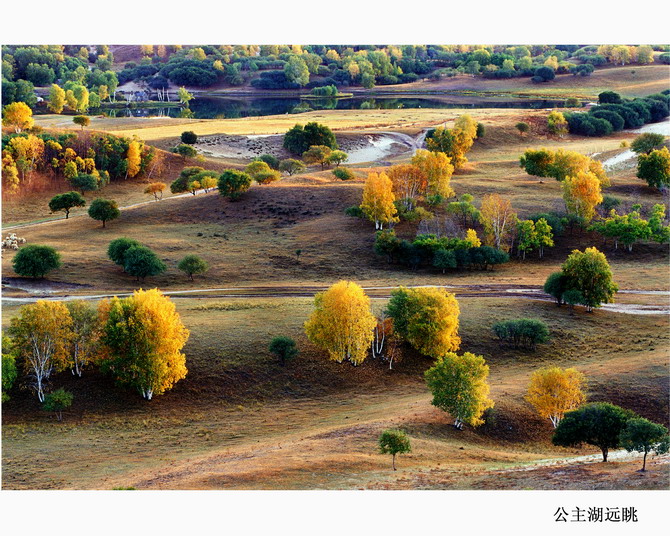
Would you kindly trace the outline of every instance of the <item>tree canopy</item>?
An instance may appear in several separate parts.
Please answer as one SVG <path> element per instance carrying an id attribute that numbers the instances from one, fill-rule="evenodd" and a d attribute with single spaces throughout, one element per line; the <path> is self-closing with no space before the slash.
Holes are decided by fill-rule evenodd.
<path id="1" fill-rule="evenodd" d="M 445 354 L 437 360 L 436 364 L 425 372 L 425 378 L 433 397 L 431 404 L 451 414 L 455 421 L 454 426 L 461 429 L 464 422 L 476 427 L 484 423 L 482 416 L 485 410 L 494 406 L 493 401 L 488 398 L 490 390 L 487 380 L 489 369 L 483 357 L 467 352 L 461 355 L 450 352 Z"/>
<path id="2" fill-rule="evenodd" d="M 373 330 L 376 325 L 376 321 L 370 310 L 370 300 L 360 286 L 353 282 L 347 281 L 341 281 L 331 286 L 327 291 L 319 293 L 315 296 L 314 303 L 315 309 L 305 324 L 305 333 L 310 341 L 327 351 L 331 359 L 340 363 L 346 359 L 355 365 L 362 363 L 366 357 L 373 339 Z"/>
<path id="3" fill-rule="evenodd" d="M 119 384 L 137 389 L 148 401 L 155 395 L 159 395 L 170 389 L 187 374 L 186 357 L 181 351 L 188 339 L 190 333 L 184 326 L 172 301 L 157 289 L 136 291 L 129 297 L 102 301 L 99 306 L 102 329 L 101 341 L 102 351 L 100 362 L 101 370 L 112 375 Z"/>

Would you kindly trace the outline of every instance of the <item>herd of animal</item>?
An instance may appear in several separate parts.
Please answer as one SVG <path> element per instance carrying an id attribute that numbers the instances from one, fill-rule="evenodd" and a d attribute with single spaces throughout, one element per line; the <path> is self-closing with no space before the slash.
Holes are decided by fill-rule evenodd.
<path id="1" fill-rule="evenodd" d="M 24 244 L 26 241 L 26 239 L 22 237 L 18 237 L 15 233 L 11 233 L 6 237 L 2 241 L 2 248 L 12 249 L 17 250 L 19 249 L 19 244 Z"/>

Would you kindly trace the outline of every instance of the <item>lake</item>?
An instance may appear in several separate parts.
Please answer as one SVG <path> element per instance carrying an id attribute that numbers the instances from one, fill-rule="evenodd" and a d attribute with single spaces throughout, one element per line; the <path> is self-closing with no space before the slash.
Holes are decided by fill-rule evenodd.
<path id="1" fill-rule="evenodd" d="M 270 115 L 297 114 L 315 110 L 338 109 L 364 109 L 469 108 L 510 108 L 535 109 L 564 107 L 564 100 L 527 99 L 493 96 L 483 97 L 479 96 L 451 95 L 447 97 L 436 96 L 416 97 L 357 97 L 337 99 L 330 98 L 316 99 L 302 99 L 295 97 L 198 97 L 190 102 L 190 110 L 165 107 L 140 107 L 103 110 L 111 117 L 131 116 L 140 117 L 189 117 L 199 119 L 219 119 L 253 117 Z M 90 113 L 101 113 L 100 108 Z"/>

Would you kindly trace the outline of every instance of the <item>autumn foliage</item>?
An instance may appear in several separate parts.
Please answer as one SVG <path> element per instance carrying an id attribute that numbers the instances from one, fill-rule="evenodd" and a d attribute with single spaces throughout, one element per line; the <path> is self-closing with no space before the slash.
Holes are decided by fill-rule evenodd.
<path id="1" fill-rule="evenodd" d="M 327 291 L 316 294 L 314 302 L 316 308 L 305 324 L 305 331 L 309 340 L 327 351 L 331 359 L 340 362 L 347 360 L 357 365 L 363 362 L 367 355 L 373 339 L 373 331 L 376 325 L 376 320 L 370 310 L 370 300 L 360 286 L 353 282 L 347 281 L 341 281 L 331 286 Z"/>
<path id="2" fill-rule="evenodd" d="M 393 184 L 387 175 L 383 172 L 378 174 L 373 172 L 369 174 L 364 186 L 362 203 L 360 207 L 369 220 L 375 222 L 375 229 L 383 229 L 384 224 L 389 224 L 398 221 L 397 210 L 394 204 L 395 198 L 393 191 Z"/>
<path id="3" fill-rule="evenodd" d="M 181 351 L 189 336 L 189 332 L 184 326 L 176 310 L 174 303 L 157 289 L 137 291 L 130 297 L 121 299 L 117 297 L 102 301 L 99 306 L 99 315 L 102 326 L 100 366 L 103 371 L 112 374 L 119 384 L 135 388 L 149 401 L 153 395 L 162 394 L 177 382 L 185 377 L 187 373 L 185 356 Z"/>
<path id="4" fill-rule="evenodd" d="M 555 429 L 566 412 L 575 409 L 585 402 L 586 397 L 583 391 L 585 380 L 584 375 L 573 368 L 562 369 L 556 366 L 539 369 L 533 373 L 529 384 L 526 399 L 536 410 L 541 417 L 550 419 Z"/>

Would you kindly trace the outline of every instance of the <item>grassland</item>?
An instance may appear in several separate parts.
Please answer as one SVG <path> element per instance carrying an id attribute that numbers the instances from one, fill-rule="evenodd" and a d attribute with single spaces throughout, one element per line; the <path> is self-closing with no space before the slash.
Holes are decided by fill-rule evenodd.
<path id="1" fill-rule="evenodd" d="M 413 355 L 388 370 L 388 366 L 368 359 L 360 368 L 331 362 L 304 338 L 301 325 L 311 309 L 311 300 L 295 298 L 216 302 L 188 299 L 175 300 L 179 311 L 192 336 L 186 346 L 188 376 L 168 393 L 148 403 L 89 369 L 81 380 L 64 372 L 53 381 L 75 393 L 75 404 L 61 425 L 40 410 L 31 393 L 19 391 L 3 410 L 3 487 L 8 488 L 109 488 L 122 485 L 143 488 L 272 488 L 276 489 L 385 487 L 404 488 L 416 479 L 424 487 L 462 488 L 479 479 L 485 488 L 494 478 L 509 487 L 543 487 L 541 476 L 530 483 L 526 474 L 506 470 L 548 459 L 596 453 L 593 448 L 561 449 L 550 446 L 551 425 L 535 416 L 522 397 L 530 372 L 547 363 L 576 367 L 588 376 L 590 400 L 611 400 L 661 422 L 668 411 L 667 353 L 668 325 L 665 317 L 623 315 L 601 312 L 590 315 L 539 302 L 512 302 L 500 299 L 461 299 L 462 349 L 483 354 L 491 368 L 490 382 L 496 409 L 486 425 L 462 433 L 451 428 L 448 416 L 430 405 L 430 397 L 421 378 L 430 361 Z M 530 314 L 549 322 L 553 340 L 535 354 L 500 347 L 489 329 L 496 320 Z M 394 475 L 385 456 L 377 455 L 375 443 L 381 428 L 400 425 L 412 437 L 413 453 L 400 458 L 400 471 Z M 657 487 L 669 467 L 652 460 L 649 480 L 633 483 L 634 461 L 621 470 L 619 463 L 596 464 L 600 472 L 614 471 L 602 486 Z M 269 339 L 280 333 L 296 338 L 302 354 L 284 367 L 265 350 Z M 3 307 L 3 325 L 16 311 L 14 306 Z M 555 488 L 579 486 L 579 482 L 556 482 L 551 483 Z M 524 477 L 523 484 L 515 485 L 516 474 Z M 434 471 L 440 477 L 430 483 Z"/>
<path id="2" fill-rule="evenodd" d="M 389 265 L 371 251 L 374 237 L 371 223 L 343 215 L 346 207 L 359 204 L 364 176 L 372 167 L 352 167 L 358 179 L 341 182 L 328 171 L 312 170 L 267 186 L 253 186 L 237 203 L 225 200 L 215 192 L 150 203 L 127 210 L 104 228 L 78 211 L 69 219 L 19 229 L 29 242 L 53 245 L 62 253 L 64 268 L 50 275 L 48 284 L 9 279 L 13 252 L 2 252 L 4 295 L 22 297 L 52 292 L 84 295 L 158 286 L 165 291 L 258 286 L 285 297 L 264 298 L 174 297 L 191 337 L 185 348 L 189 375 L 169 392 L 147 403 L 136 393 L 123 390 L 91 368 L 81 380 L 63 372 L 53 382 L 73 392 L 76 400 L 61 425 L 40 409 L 32 393 L 18 389 L 3 407 L 3 487 L 10 489 L 73 488 L 268 489 L 342 488 L 403 489 L 666 489 L 670 472 L 667 457 L 652 459 L 648 475 L 636 473 L 639 459 L 563 466 L 556 460 L 596 453 L 593 448 L 561 449 L 550 445 L 551 425 L 535 415 L 523 397 L 530 373 L 542 365 L 575 366 L 589 378 L 589 400 L 605 400 L 625 406 L 659 423 L 668 421 L 668 316 L 630 315 L 600 311 L 590 314 L 540 301 L 514 299 L 505 289 L 541 285 L 573 249 L 596 245 L 606 252 L 620 288 L 668 291 L 668 247 L 654 244 L 636 244 L 633 254 L 612 248 L 590 232 L 560 237 L 543 259 L 515 260 L 492 271 L 444 274 Z M 309 293 L 346 277 L 367 286 L 434 284 L 468 286 L 457 290 L 461 311 L 462 350 L 484 355 L 490 367 L 490 384 L 496 408 L 481 428 L 460 432 L 450 427 L 451 417 L 432 407 L 422 374 L 431 362 L 410 352 L 390 372 L 388 365 L 369 359 L 360 367 L 334 363 L 305 339 L 302 326 L 312 307 Z M 517 162 L 526 147 L 563 147 L 602 158 L 614 154 L 635 135 L 623 132 L 604 138 L 550 138 L 541 124 L 546 111 L 508 110 L 470 110 L 487 129 L 468 155 L 470 163 L 451 180 L 457 194 L 472 193 L 478 205 L 486 193 L 508 196 L 520 216 L 562 208 L 560 183 L 527 176 Z M 181 132 L 246 134 L 283 132 L 296 122 L 321 121 L 341 132 L 390 130 L 413 134 L 429 126 L 454 120 L 463 110 L 373 110 L 350 112 L 334 111 L 240 120 L 95 119 L 92 128 L 143 137 L 167 148 Z M 108 241 L 120 236 L 130 236 L 151 247 L 168 265 L 168 272 L 139 284 L 106 258 Z M 553 340 L 533 353 L 500 347 L 489 328 L 500 319 L 536 316 L 549 324 Z M 668 201 L 625 169 L 611 174 L 613 186 L 605 193 L 622 198 L 625 207 L 639 201 L 646 207 Z M 3 202 L 4 224 L 53 218 L 46 209 L 51 189 Z M 378 432 L 390 426 L 402 427 L 411 437 L 414 452 L 400 458 L 398 473 L 390 472 L 390 460 L 376 452 Z M 141 180 L 110 184 L 100 193 L 124 206 L 148 200 Z M 282 367 L 265 348 L 275 335 L 293 336 L 302 352 L 295 360 Z M 211 271 L 192 282 L 175 268 L 180 258 L 193 252 L 210 262 Z M 169 183 L 186 163 L 169 155 L 170 166 L 161 179 Z M 621 303 L 657 303 L 658 297 L 621 294 Z M 384 306 L 389 289 L 371 292 L 376 311 Z M 69 128 L 59 116 L 41 116 L 39 124 Z M 528 137 L 521 137 L 513 125 L 523 119 L 533 124 Z M 417 232 L 415 223 L 398 225 L 398 235 L 410 238 Z M 17 312 L 17 304 L 3 304 L 2 326 Z M 229 161 L 210 159 L 203 166 L 218 169 L 232 166 Z M 478 285 L 489 285 L 496 292 L 470 291 Z M 408 153 L 390 161 L 408 161 Z M 34 292 L 19 289 L 29 283 Z"/>

